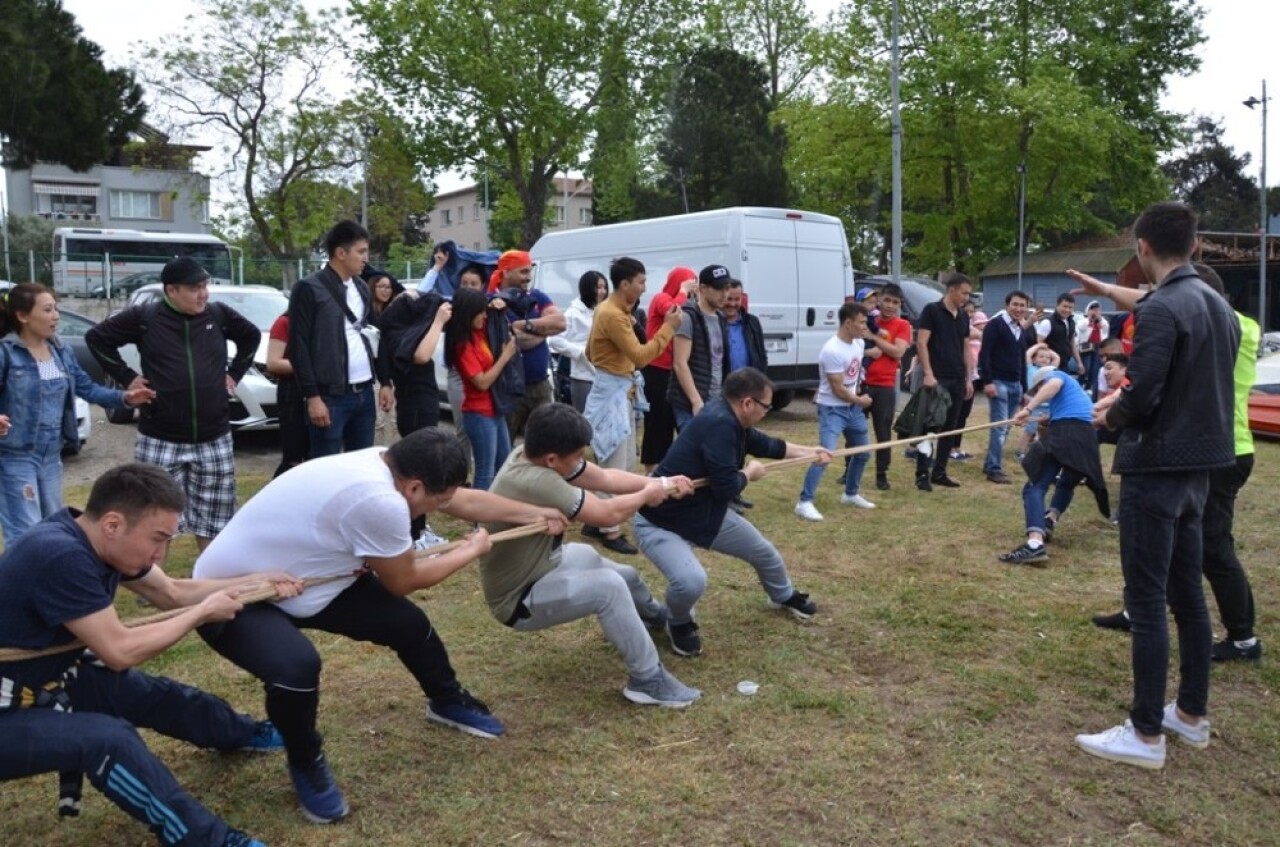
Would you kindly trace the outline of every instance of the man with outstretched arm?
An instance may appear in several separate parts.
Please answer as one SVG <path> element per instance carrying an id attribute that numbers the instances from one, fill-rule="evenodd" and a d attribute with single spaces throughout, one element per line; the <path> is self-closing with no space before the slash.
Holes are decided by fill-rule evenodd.
<path id="1" fill-rule="evenodd" d="M 132 669 L 170 647 L 199 625 L 231 619 L 243 610 L 238 594 L 272 581 L 280 598 L 297 596 L 301 584 L 284 574 L 258 574 L 250 580 L 169 579 L 157 565 L 176 533 L 184 502 L 182 492 L 164 469 L 148 464 L 127 464 L 109 470 L 95 481 L 83 513 L 68 507 L 37 525 L 0 557 L 0 647 L 39 650 L 80 641 L 87 647 L 30 659 L 0 660 L 0 781 L 54 771 L 62 772 L 61 815 L 77 815 L 81 772 L 117 807 L 149 827 L 163 845 L 260 846 L 186 794 L 138 735 L 137 728 L 146 728 L 200 747 L 222 750 L 278 751 L 283 743 L 271 724 L 234 712 L 226 702 L 189 686 Z M 128 628 L 120 621 L 112 602 L 121 584 L 163 609 L 185 609 L 164 621 Z"/>
<path id="2" fill-rule="evenodd" d="M 773 459 L 809 457 L 826 465 L 832 457 L 828 450 L 789 443 L 755 429 L 771 408 L 774 384 L 759 370 L 745 368 L 730 374 L 724 381 L 722 392 L 685 426 L 654 474 L 661 477 L 684 476 L 707 483 L 689 498 L 644 507 L 635 518 L 636 537 L 642 551 L 667 578 L 668 633 L 673 650 L 681 656 L 698 656 L 703 648 L 693 608 L 706 589 L 707 575 L 693 548 L 699 546 L 746 561 L 755 570 L 773 608 L 786 610 L 801 620 L 810 618 L 818 610 L 807 594 L 795 590 L 779 551 L 745 518 L 730 509 L 730 502 L 751 482 L 762 478 L 767 470 L 758 460 L 744 464 L 747 455 Z"/>
<path id="3" fill-rule="evenodd" d="M 700 692 L 681 683 L 663 667 L 646 627 L 662 628 L 668 615 L 634 568 L 606 560 L 589 544 L 562 544 L 559 537 L 539 535 L 497 543 L 480 560 L 481 581 L 490 610 L 499 621 L 519 631 L 537 631 L 595 614 L 609 641 L 619 650 L 630 673 L 622 694 L 633 703 L 680 708 L 700 698 Z M 566 404 L 548 404 L 533 411 L 526 424 L 524 444 L 513 452 L 496 477 L 489 491 L 518 500 L 556 509 L 568 519 L 596 523 L 621 523 L 641 508 L 693 493 L 692 482 L 686 477 L 653 478 L 588 462 L 583 455 L 592 438 L 592 427 L 582 415 Z M 489 522 L 485 529 L 495 532 L 511 528 L 508 522 Z M 592 492 L 611 494 L 607 500 Z"/>
<path id="4" fill-rule="evenodd" d="M 282 603 L 251 605 L 235 620 L 202 627 L 199 634 L 217 651 L 264 682 L 267 712 L 284 737 L 290 774 L 305 816 L 314 823 L 331 823 L 347 815 L 348 806 L 328 766 L 316 726 L 319 697 L 320 656 L 301 629 L 321 630 L 392 648 L 429 699 L 426 718 L 480 737 L 497 738 L 506 728 L 459 683 L 440 637 L 422 609 L 406 595 L 435 585 L 491 548 L 487 533 L 478 529 L 460 548 L 432 557 L 416 558 L 410 533 L 411 520 L 437 510 L 469 522 L 498 521 L 522 524 L 546 520 L 553 535 L 562 532 L 567 523 L 558 510 L 529 506 L 481 491 L 461 488 L 468 468 L 456 435 L 428 426 L 385 448 L 376 447 L 312 460 L 275 479 L 250 500 L 194 565 L 200 577 L 246 575 L 254 562 L 270 562 L 297 578 L 337 578 Z"/>

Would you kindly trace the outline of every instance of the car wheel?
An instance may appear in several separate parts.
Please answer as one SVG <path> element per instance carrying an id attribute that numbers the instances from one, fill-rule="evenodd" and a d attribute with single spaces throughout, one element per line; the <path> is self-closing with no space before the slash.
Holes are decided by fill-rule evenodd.
<path id="1" fill-rule="evenodd" d="M 117 409 L 106 409 L 106 419 L 113 424 L 125 424 L 132 423 L 135 418 L 136 409 L 129 407 Z M 106 383 L 108 387 L 119 389 L 118 385 L 113 379 L 108 379 Z"/>
<path id="2" fill-rule="evenodd" d="M 793 390 L 779 390 L 774 392 L 771 405 L 772 410 L 776 411 L 784 409 L 793 401 L 795 394 Z"/>

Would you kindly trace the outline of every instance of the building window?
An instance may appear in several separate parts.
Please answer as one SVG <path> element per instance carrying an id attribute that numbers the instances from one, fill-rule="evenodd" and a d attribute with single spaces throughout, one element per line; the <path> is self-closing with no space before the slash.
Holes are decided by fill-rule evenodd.
<path id="1" fill-rule="evenodd" d="M 558 224 L 563 224 L 566 220 L 566 213 L 565 206 L 558 204 L 554 206 L 555 212 L 555 222 Z"/>
<path id="2" fill-rule="evenodd" d="M 110 194 L 110 215 L 114 218 L 122 218 L 158 220 L 162 219 L 161 194 L 154 192 L 124 191 L 113 190 Z"/>
<path id="3" fill-rule="evenodd" d="M 480 205 L 478 202 L 473 204 L 473 220 L 480 220 Z"/>
<path id="4" fill-rule="evenodd" d="M 452 210 L 448 209 L 442 209 L 442 222 L 443 226 L 450 226 L 452 223 Z"/>
<path id="5" fill-rule="evenodd" d="M 578 213 L 578 220 L 580 224 L 589 225 L 592 223 L 592 208 L 584 206 L 579 208 Z"/>
<path id="6" fill-rule="evenodd" d="M 465 220 L 465 206 L 460 205 L 457 210 L 458 213 L 457 216 L 459 224 L 462 224 Z"/>
<path id="7" fill-rule="evenodd" d="M 81 218 L 96 217 L 97 211 L 96 206 L 98 197 L 72 194 L 38 194 L 36 198 L 36 212 L 52 218 Z"/>

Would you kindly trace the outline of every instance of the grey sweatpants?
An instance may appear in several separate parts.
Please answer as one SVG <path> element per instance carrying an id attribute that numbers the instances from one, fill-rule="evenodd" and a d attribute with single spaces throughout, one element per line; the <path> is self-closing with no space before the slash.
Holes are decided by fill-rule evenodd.
<path id="1" fill-rule="evenodd" d="M 635 569 L 604 559 L 591 545 L 570 543 L 561 547 L 561 560 L 559 566 L 536 581 L 523 602 L 531 616 L 516 621 L 514 628 L 521 631 L 541 630 L 593 615 L 597 616 L 607 639 L 617 648 L 632 675 L 638 677 L 649 677 L 656 671 L 660 663 L 657 650 L 639 615 L 651 618 L 659 614 L 661 607 Z"/>

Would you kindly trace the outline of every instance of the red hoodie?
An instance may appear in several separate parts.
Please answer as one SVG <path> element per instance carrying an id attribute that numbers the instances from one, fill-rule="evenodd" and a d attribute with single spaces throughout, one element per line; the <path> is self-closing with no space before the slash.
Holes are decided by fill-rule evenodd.
<path id="1" fill-rule="evenodd" d="M 652 338 L 661 327 L 666 316 L 673 308 L 680 308 L 686 301 L 687 295 L 680 289 L 684 282 L 697 278 L 697 274 L 692 268 L 677 266 L 670 271 L 662 291 L 655 295 L 649 306 L 647 325 L 647 337 Z M 673 361 L 673 345 L 669 345 L 662 353 L 650 363 L 650 367 L 671 370 Z"/>

